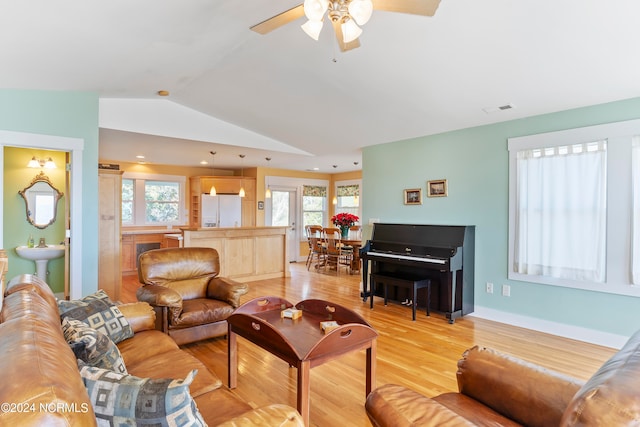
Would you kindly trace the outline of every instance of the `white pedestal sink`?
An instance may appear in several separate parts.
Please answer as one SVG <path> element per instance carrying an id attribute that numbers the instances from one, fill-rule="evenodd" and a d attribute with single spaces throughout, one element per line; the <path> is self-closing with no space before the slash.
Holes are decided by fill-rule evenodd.
<path id="1" fill-rule="evenodd" d="M 63 256 L 65 252 L 65 245 L 46 245 L 46 247 L 36 247 L 30 248 L 26 246 L 19 246 L 15 248 L 16 252 L 20 257 L 34 261 L 36 265 L 36 276 L 47 282 L 47 265 L 49 260 L 59 258 Z"/>

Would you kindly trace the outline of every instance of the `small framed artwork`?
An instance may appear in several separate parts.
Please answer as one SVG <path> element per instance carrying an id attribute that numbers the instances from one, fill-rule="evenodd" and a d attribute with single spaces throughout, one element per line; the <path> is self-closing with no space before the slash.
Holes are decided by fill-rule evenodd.
<path id="1" fill-rule="evenodd" d="M 428 197 L 446 197 L 448 192 L 447 187 L 447 179 L 441 179 L 439 180 L 432 180 L 427 182 L 427 193 Z"/>
<path id="2" fill-rule="evenodd" d="M 416 189 L 405 189 L 404 192 L 404 204 L 407 205 L 417 205 L 422 204 L 422 189 L 418 188 Z"/>
<path id="3" fill-rule="evenodd" d="M 264 210 L 264 201 L 258 201 L 258 210 Z"/>

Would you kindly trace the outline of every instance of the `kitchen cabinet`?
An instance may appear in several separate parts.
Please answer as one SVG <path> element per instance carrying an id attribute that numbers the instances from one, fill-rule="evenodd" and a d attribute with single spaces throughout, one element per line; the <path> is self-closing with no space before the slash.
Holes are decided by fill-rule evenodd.
<path id="1" fill-rule="evenodd" d="M 242 201 L 241 227 L 250 227 L 255 226 L 256 220 L 256 179 L 252 177 L 241 177 L 235 176 L 225 177 L 203 176 L 190 177 L 189 216 L 189 223 L 190 227 L 200 227 L 202 214 L 201 195 L 205 193 L 209 193 L 212 184 L 215 185 L 217 194 L 237 194 L 242 186 L 245 190 L 245 196 Z"/>
<path id="2" fill-rule="evenodd" d="M 99 239 L 98 287 L 106 292 L 112 300 L 117 301 L 120 297 L 122 269 L 121 264 L 121 215 L 122 171 L 112 170 L 99 170 Z"/>
<path id="3" fill-rule="evenodd" d="M 162 247 L 165 240 L 165 233 L 161 233 L 153 230 L 124 230 L 122 237 L 122 274 L 137 274 L 137 260 L 141 252 L 152 249 L 158 249 Z"/>

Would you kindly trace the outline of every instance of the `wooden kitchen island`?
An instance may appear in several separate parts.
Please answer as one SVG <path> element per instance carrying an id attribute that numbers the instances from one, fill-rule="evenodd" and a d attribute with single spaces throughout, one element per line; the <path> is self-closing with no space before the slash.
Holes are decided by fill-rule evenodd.
<path id="1" fill-rule="evenodd" d="M 210 247 L 216 249 L 220 256 L 220 275 L 243 282 L 273 278 L 290 277 L 289 264 L 287 257 L 287 233 L 288 227 L 246 227 L 224 228 L 198 228 L 186 227 L 181 229 L 183 237 L 183 247 Z"/>

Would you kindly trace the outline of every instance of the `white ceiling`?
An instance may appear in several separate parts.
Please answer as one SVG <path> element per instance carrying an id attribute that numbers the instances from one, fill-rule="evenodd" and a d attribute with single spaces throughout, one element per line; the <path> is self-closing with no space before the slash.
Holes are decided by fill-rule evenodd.
<path id="1" fill-rule="evenodd" d="M 249 27 L 300 3 L 300 0 L 109 0 L 0 0 L 0 86 L 7 88 L 94 91 L 100 95 L 100 160 L 131 161 L 140 153 L 151 163 L 194 165 L 211 158 L 209 150 L 217 151 L 215 168 L 260 165 L 302 170 L 317 167 L 323 172 L 347 171 L 361 168 L 361 147 L 593 104 L 640 96 L 639 0 L 442 0 L 434 17 L 375 11 L 360 37 L 361 47 L 346 53 L 339 52 L 330 25 L 326 25 L 317 43 L 300 30 L 303 18 L 263 36 L 251 31 Z M 488 114 L 482 110 L 512 103 L 517 108 Z M 155 95 L 160 88 L 171 92 L 167 99 Z M 242 163 L 237 154 L 248 155 Z"/>

